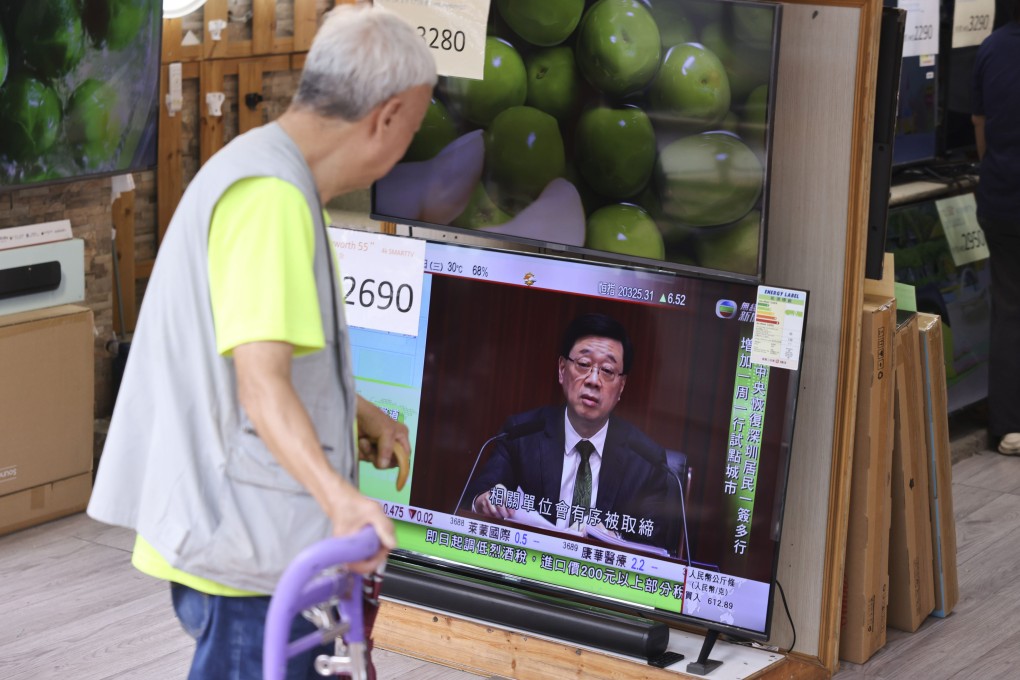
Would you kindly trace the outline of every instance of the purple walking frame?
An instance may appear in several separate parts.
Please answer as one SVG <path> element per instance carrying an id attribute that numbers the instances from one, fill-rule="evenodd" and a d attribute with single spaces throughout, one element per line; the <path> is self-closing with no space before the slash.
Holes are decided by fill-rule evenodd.
<path id="1" fill-rule="evenodd" d="M 379 550 L 379 541 L 374 529 L 367 527 L 351 537 L 325 539 L 306 548 L 290 564 L 283 574 L 271 599 L 266 620 L 263 655 L 263 680 L 284 680 L 288 658 L 318 646 L 336 641 L 337 650 L 334 656 L 320 655 L 315 661 L 315 670 L 324 677 L 349 677 L 353 680 L 375 680 L 375 670 L 371 660 L 371 633 L 378 607 L 378 597 L 382 579 L 378 574 L 363 576 L 346 571 L 345 564 L 366 560 Z M 289 642 L 292 620 L 301 612 L 320 629 L 316 632 Z"/>

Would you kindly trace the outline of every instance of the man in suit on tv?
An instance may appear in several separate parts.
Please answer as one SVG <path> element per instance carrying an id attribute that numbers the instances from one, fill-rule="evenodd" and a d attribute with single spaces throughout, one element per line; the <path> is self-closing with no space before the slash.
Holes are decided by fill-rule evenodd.
<path id="1" fill-rule="evenodd" d="M 621 399 L 633 361 L 633 348 L 622 324 L 604 314 L 585 314 L 574 319 L 563 335 L 558 363 L 558 378 L 567 404 L 547 406 L 510 417 L 502 429 L 506 434 L 495 441 L 492 454 L 476 478 L 468 483 L 472 510 L 496 519 L 511 518 L 519 512 L 531 509 L 559 528 L 578 530 L 587 535 L 609 535 L 662 548 L 675 555 L 681 517 L 676 479 L 669 473 L 664 449 L 635 427 L 612 413 Z"/>

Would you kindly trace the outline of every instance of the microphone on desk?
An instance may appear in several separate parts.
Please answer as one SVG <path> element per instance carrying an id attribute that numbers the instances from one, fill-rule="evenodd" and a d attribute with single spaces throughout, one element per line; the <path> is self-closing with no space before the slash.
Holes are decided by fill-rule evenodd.
<path id="1" fill-rule="evenodd" d="M 511 441 L 540 432 L 545 428 L 545 419 L 538 418 L 508 427 L 501 432 L 485 441 L 480 448 L 459 499 L 452 513 L 455 515 L 460 508 L 465 495 L 473 477 L 482 454 L 489 444 L 497 440 L 503 439 Z"/>
<path id="2" fill-rule="evenodd" d="M 684 488 L 683 482 L 668 464 L 664 457 L 659 455 L 659 449 L 650 446 L 645 442 L 636 442 L 634 447 L 635 451 L 654 466 L 664 468 L 667 475 L 678 483 L 680 495 L 680 506 L 683 529 L 683 535 L 687 566 L 691 567 L 691 559 L 685 505 Z"/>

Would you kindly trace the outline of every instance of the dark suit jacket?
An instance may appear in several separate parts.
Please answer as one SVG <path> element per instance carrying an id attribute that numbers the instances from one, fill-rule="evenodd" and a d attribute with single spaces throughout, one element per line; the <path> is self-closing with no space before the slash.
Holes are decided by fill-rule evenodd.
<path id="1" fill-rule="evenodd" d="M 681 519 L 677 481 L 667 472 L 665 450 L 632 425 L 611 415 L 603 451 L 595 506 L 605 514 L 610 511 L 653 520 L 654 528 L 651 537 L 623 532 L 624 539 L 662 547 L 676 555 Z M 535 511 L 541 499 L 546 498 L 552 502 L 552 511 L 544 516 L 555 524 L 564 459 L 564 406 L 548 406 L 510 417 L 501 431 L 529 422 L 543 422 L 542 431 L 513 440 L 501 439 L 494 442 L 491 456 L 469 484 L 465 505 L 469 505 L 477 495 L 501 483 L 511 491 L 520 487 L 525 493 L 535 495 Z"/>

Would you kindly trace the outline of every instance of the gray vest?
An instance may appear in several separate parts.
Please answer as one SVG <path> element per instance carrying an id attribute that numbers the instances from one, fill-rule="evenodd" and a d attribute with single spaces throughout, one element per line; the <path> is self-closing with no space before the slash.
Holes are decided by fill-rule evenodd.
<path id="1" fill-rule="evenodd" d="M 98 521 L 136 529 L 174 568 L 241 589 L 270 593 L 284 568 L 302 548 L 331 534 L 331 525 L 314 499 L 280 466 L 258 436 L 238 400 L 234 362 L 217 354 L 208 283 L 208 231 L 213 209 L 225 190 L 240 179 L 261 176 L 281 178 L 302 190 L 314 221 L 315 243 L 314 268 L 326 349 L 293 359 L 292 380 L 333 467 L 348 479 L 355 478 L 354 436 L 355 396 L 345 321 L 341 309 L 321 206 L 311 172 L 296 146 L 278 125 L 270 124 L 238 137 L 207 162 L 190 184 L 167 230 L 146 292 L 88 511 Z"/>

